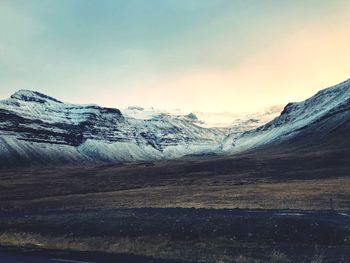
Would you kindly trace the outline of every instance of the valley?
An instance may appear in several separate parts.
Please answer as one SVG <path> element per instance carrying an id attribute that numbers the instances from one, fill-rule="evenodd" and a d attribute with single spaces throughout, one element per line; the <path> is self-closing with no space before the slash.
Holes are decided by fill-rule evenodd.
<path id="1" fill-rule="evenodd" d="M 350 80 L 323 90 L 303 102 L 287 104 L 279 116 L 256 128 L 258 122 L 251 118 L 234 121 L 230 127 L 205 127 L 194 114 L 177 115 L 135 107 L 123 111 L 92 105 L 80 105 L 68 104 L 39 93 L 22 90 L 0 103 L 0 253 L 14 261 L 38 255 L 47 261 L 56 253 L 67 255 L 66 260 L 86 260 L 90 262 L 107 262 L 123 258 L 144 262 L 166 262 L 174 260 L 184 262 L 348 262 L 350 249 L 350 136 Z M 261 121 L 266 117 L 265 113 L 260 115 Z M 33 249 L 37 254 L 28 253 Z M 98 254 L 100 259 L 92 258 Z"/>

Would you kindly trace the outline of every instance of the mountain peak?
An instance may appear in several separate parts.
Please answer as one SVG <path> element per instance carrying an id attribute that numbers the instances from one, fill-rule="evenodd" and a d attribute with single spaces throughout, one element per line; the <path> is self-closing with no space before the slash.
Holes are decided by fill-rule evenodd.
<path id="1" fill-rule="evenodd" d="M 30 101 L 35 102 L 44 103 L 48 101 L 52 101 L 58 103 L 62 103 L 62 102 L 54 98 L 38 92 L 24 89 L 20 89 L 22 90 L 19 90 L 12 95 L 11 96 L 12 99 L 16 99 L 24 101 Z"/>
<path id="2" fill-rule="evenodd" d="M 198 120 L 198 118 L 194 113 L 190 113 L 184 116 L 187 117 L 189 119 L 194 120 Z"/>

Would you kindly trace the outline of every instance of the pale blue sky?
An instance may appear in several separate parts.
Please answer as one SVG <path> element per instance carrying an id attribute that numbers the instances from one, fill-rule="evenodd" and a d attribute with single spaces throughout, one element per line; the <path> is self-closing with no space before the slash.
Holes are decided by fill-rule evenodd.
<path id="1" fill-rule="evenodd" d="M 320 0 L 235 0 L 50 0 L 0 0 L 0 98 L 7 97 L 18 89 L 31 89 L 45 93 L 63 100 L 78 103 L 94 102 L 105 106 L 124 107 L 131 105 L 152 106 L 162 108 L 181 108 L 186 111 L 194 110 L 209 111 L 245 111 L 302 98 L 323 87 L 348 76 L 350 67 L 346 62 L 350 51 L 338 49 L 350 39 L 342 39 L 342 34 L 350 28 L 345 20 L 349 15 L 349 1 L 343 0 L 324 1 Z M 301 77 L 297 69 L 305 66 L 303 53 L 298 59 L 285 58 L 285 53 L 298 48 L 307 54 L 311 54 Z M 273 65 L 283 65 L 285 60 L 286 68 L 280 67 L 277 78 L 260 73 L 262 65 L 264 70 Z M 325 47 L 316 52 L 310 43 L 321 45 L 330 40 Z M 333 28 L 344 30 L 333 35 Z M 317 58 L 317 63 L 313 63 L 313 56 Z M 326 53 L 324 60 L 319 58 Z M 256 79 L 254 83 L 249 78 Z"/>

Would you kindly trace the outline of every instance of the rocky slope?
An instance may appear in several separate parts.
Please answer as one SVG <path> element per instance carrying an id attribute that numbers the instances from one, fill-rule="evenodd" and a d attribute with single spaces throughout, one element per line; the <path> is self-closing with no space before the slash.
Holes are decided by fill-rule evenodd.
<path id="1" fill-rule="evenodd" d="M 131 107 L 122 111 L 112 108 L 107 108 L 94 105 L 80 105 L 65 103 L 41 93 L 25 90 L 18 91 L 8 99 L 0 101 L 0 167 L 10 167 L 42 164 L 46 165 L 69 164 L 94 164 L 112 162 L 144 161 L 176 158 L 187 155 L 230 154 L 265 147 L 275 147 L 282 144 L 303 147 L 326 144 L 338 147 L 350 144 L 350 80 L 329 88 L 322 90 L 312 97 L 302 102 L 288 104 L 279 116 L 261 126 L 279 111 L 276 107 L 254 115 L 243 115 L 232 120 L 229 127 L 207 128 L 205 122 L 192 113 L 187 115 L 175 114 L 137 107 Z"/>
<path id="2" fill-rule="evenodd" d="M 231 153 L 244 151 L 261 147 L 271 146 L 283 143 L 289 143 L 303 140 L 304 145 L 319 144 L 322 142 L 338 141 L 338 146 L 340 146 L 339 142 L 348 143 L 349 141 L 350 127 L 349 123 L 350 117 L 350 79 L 337 85 L 320 91 L 316 94 L 305 101 L 287 104 L 281 115 L 264 125 L 256 129 L 237 135 L 232 133 L 224 139 L 223 148 L 226 151 Z"/>
<path id="3" fill-rule="evenodd" d="M 27 164 L 55 164 L 59 163 L 137 161 L 179 157 L 188 154 L 200 154 L 214 151 L 224 136 L 224 131 L 217 129 L 205 129 L 194 124 L 190 116 L 179 117 L 164 113 L 155 115 L 146 119 L 138 119 L 123 115 L 118 109 L 100 107 L 96 105 L 78 105 L 65 103 L 40 93 L 26 90 L 20 90 L 7 99 L 0 102 L 0 156 L 1 166 L 9 166 Z"/>

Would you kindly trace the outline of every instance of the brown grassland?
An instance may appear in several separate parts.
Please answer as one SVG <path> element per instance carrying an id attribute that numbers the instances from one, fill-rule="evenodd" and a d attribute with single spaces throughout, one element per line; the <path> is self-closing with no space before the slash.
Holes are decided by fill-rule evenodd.
<path id="1" fill-rule="evenodd" d="M 180 160 L 107 165 L 90 167 L 49 167 L 6 170 L 0 171 L 0 239 L 1 245 L 24 246 L 34 246 L 44 248 L 128 253 L 165 258 L 213 262 L 311 262 L 345 262 L 349 257 L 350 224 L 349 218 L 341 215 L 350 212 L 350 157 L 348 148 L 334 150 L 326 148 L 322 150 L 264 150 L 231 156 L 211 157 L 187 157 Z M 256 211 L 261 208 L 262 214 L 249 214 L 249 210 Z M 297 213 L 309 213 L 300 218 Z M 277 211 L 283 211 L 287 215 L 281 216 Z M 302 233 L 308 233 L 307 239 Z M 288 217 L 288 212 L 295 213 Z"/>

